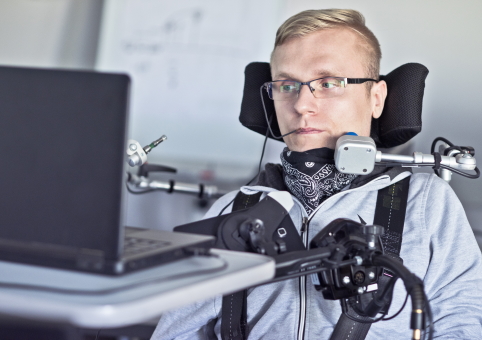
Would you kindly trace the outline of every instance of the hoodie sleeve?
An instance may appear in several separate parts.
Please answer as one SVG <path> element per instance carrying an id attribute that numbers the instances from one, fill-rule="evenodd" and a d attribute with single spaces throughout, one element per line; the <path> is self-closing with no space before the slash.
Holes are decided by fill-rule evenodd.
<path id="1" fill-rule="evenodd" d="M 203 301 L 195 303 L 166 313 L 162 315 L 150 340 L 166 340 L 171 339 L 182 340 L 186 339 L 193 340 L 211 340 L 214 333 L 214 324 L 219 315 L 221 303 L 221 297 L 220 296 Z"/>
<path id="2" fill-rule="evenodd" d="M 431 254 L 426 274 L 424 278 L 425 289 L 432 309 L 435 332 L 434 339 L 482 339 L 482 260 L 481 253 L 462 206 L 456 195 L 448 184 L 433 174 L 428 180 L 424 193 L 421 221 L 425 225 L 428 245 Z"/>
<path id="3" fill-rule="evenodd" d="M 166 340 L 174 339 L 178 340 L 189 339 L 197 340 L 212 339 L 213 326 L 213 322 L 217 319 L 219 315 L 222 303 L 222 296 L 217 297 L 196 303 L 174 310 L 166 312 L 162 315 L 154 332 L 151 338 L 153 340 Z M 226 207 L 223 213 L 231 212 L 232 202 L 238 191 L 234 191 L 227 194 L 216 201 L 203 218 L 208 218 L 217 216 L 222 209 Z"/>

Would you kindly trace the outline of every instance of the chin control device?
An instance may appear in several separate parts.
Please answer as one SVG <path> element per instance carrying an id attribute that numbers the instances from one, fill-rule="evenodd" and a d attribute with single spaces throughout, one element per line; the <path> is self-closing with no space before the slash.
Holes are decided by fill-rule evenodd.
<path id="1" fill-rule="evenodd" d="M 345 173 L 364 175 L 371 173 L 373 171 L 376 160 L 377 151 L 375 143 L 372 138 L 368 137 L 358 136 L 354 133 L 350 133 L 338 138 L 335 149 L 335 165 L 340 172 Z"/>
<path id="2" fill-rule="evenodd" d="M 414 152 L 412 156 L 407 155 L 387 154 L 377 151 L 375 143 L 371 137 L 358 136 L 352 132 L 343 136 L 338 139 L 335 148 L 335 165 L 338 170 L 343 173 L 362 175 L 370 174 L 373 171 L 375 164 L 390 167 L 398 166 L 407 167 L 431 166 L 440 177 L 448 182 L 450 181 L 452 172 L 456 173 L 463 176 L 474 179 L 480 177 L 480 172 L 476 165 L 475 152 L 474 148 L 467 146 L 456 146 L 445 139 L 441 137 L 436 138 L 432 145 L 432 154 L 424 154 L 420 152 Z M 435 144 L 439 141 L 444 141 L 444 144 L 440 146 L 439 152 L 434 152 Z M 475 171 L 475 174 L 469 174 L 464 171 Z"/>

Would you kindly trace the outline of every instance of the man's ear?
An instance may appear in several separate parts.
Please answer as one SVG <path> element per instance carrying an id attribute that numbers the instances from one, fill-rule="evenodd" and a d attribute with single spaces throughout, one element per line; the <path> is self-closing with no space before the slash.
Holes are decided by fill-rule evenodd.
<path id="1" fill-rule="evenodd" d="M 378 82 L 374 84 L 373 84 L 371 89 L 370 94 L 372 102 L 372 117 L 376 119 L 380 117 L 382 113 L 384 106 L 385 101 L 387 94 L 387 85 L 385 81 L 382 80 Z"/>

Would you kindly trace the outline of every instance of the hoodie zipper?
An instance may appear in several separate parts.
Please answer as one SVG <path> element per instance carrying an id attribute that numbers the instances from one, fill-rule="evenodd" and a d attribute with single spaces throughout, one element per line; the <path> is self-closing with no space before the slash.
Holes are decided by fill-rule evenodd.
<path id="1" fill-rule="evenodd" d="M 299 292 L 300 294 L 300 312 L 298 334 L 297 340 L 304 340 L 304 335 L 306 316 L 306 276 L 300 276 L 299 280 L 300 286 Z M 303 217 L 302 222 L 300 233 L 304 245 L 307 250 L 308 248 L 308 227 L 309 223 L 316 213 L 327 201 L 340 194 L 339 193 L 332 196 L 327 199 L 322 203 L 307 217 Z M 348 192 L 355 191 L 381 179 L 384 176 L 381 176 L 358 188 L 341 191 L 345 194 Z M 300 205 L 304 211 L 304 209 L 300 202 Z"/>
<path id="2" fill-rule="evenodd" d="M 299 326 L 298 331 L 298 340 L 304 339 L 304 334 L 306 315 L 306 276 L 300 276 L 299 279 L 300 306 Z M 306 249 L 307 248 L 308 236 L 308 217 L 303 217 L 302 222 L 301 230 L 300 230 L 303 243 Z"/>

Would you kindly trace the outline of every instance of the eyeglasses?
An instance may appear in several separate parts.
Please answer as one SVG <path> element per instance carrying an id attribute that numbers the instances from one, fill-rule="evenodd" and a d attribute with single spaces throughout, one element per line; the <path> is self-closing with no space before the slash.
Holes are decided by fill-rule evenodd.
<path id="1" fill-rule="evenodd" d="M 267 90 L 269 98 L 275 101 L 284 101 L 293 100 L 297 98 L 303 85 L 307 85 L 315 98 L 329 98 L 342 95 L 347 84 L 361 84 L 370 81 L 378 82 L 377 80 L 368 78 L 354 78 L 332 77 L 324 77 L 306 82 L 301 82 L 290 80 L 278 80 L 264 83 L 263 87 Z"/>

